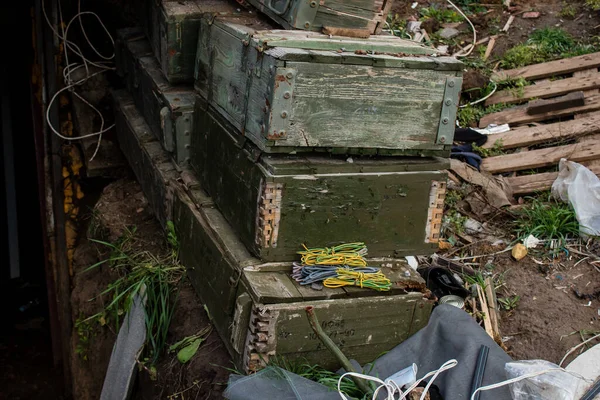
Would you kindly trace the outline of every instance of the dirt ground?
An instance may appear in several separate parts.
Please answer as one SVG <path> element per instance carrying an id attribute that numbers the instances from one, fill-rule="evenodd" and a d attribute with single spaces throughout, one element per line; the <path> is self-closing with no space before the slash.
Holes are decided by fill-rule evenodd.
<path id="1" fill-rule="evenodd" d="M 562 0 L 548 0 L 543 2 L 527 0 L 512 0 L 510 12 L 503 10 L 501 1 L 491 0 L 484 2 L 472 2 L 476 3 L 485 3 L 489 12 L 470 18 L 476 29 L 478 41 L 492 35 L 498 35 L 495 46 L 490 56 L 490 60 L 499 59 L 505 51 L 515 45 L 526 41 L 535 29 L 547 27 L 560 27 L 576 38 L 590 40 L 600 34 L 600 12 L 592 11 L 585 5 L 585 1 L 581 0 L 566 2 Z M 442 8 L 447 6 L 446 1 L 428 1 L 418 0 L 419 5 L 413 9 L 412 6 L 413 2 L 397 2 L 394 7 L 394 11 L 403 19 L 407 20 L 412 18 L 419 19 L 419 9 L 435 4 Z M 462 32 L 458 37 L 462 43 L 463 47 L 472 42 L 473 35 L 468 24 L 464 22 L 457 28 Z M 536 11 L 540 13 L 539 18 L 526 19 L 522 18 L 523 12 Z M 505 26 L 511 15 L 515 16 L 507 33 L 498 32 Z M 573 7 L 574 17 L 560 15 L 567 6 Z M 435 26 L 436 30 L 441 27 Z"/>
<path id="2" fill-rule="evenodd" d="M 581 299 L 576 296 L 576 291 L 581 295 L 596 293 L 600 288 L 600 272 L 577 255 L 562 253 L 556 260 L 548 257 L 549 251 L 540 249 L 532 249 L 530 254 L 520 261 L 515 261 L 508 251 L 488 258 L 486 255 L 500 251 L 506 246 L 495 247 L 487 245 L 483 245 L 470 251 L 479 258 L 464 261 L 469 266 L 494 276 L 502 276 L 502 286 L 497 288 L 498 297 L 519 296 L 520 300 L 514 309 L 501 312 L 500 333 L 508 354 L 515 360 L 542 359 L 558 364 L 569 349 L 583 341 L 580 332 L 591 332 L 600 333 L 600 300 Z M 574 358 L 570 357 L 567 363 Z"/>
<path id="3" fill-rule="evenodd" d="M 143 399 L 204 399 L 221 398 L 229 373 L 226 369 L 232 367 L 229 356 L 216 332 L 214 330 L 189 364 L 181 365 L 173 355 L 164 355 L 157 369 L 157 381 L 152 381 L 146 372 L 140 373 L 134 398 Z M 105 187 L 88 220 L 88 234 L 98 240 L 114 241 L 120 237 L 126 229 L 135 229 L 136 242 L 140 250 L 159 252 L 165 248 L 165 236 L 151 211 L 138 183 L 129 178 L 113 182 Z M 73 351 L 72 366 L 74 373 L 73 397 L 77 399 L 98 399 L 118 329 L 108 324 L 104 326 L 94 323 L 83 336 L 74 330 L 72 347 Z M 93 315 L 102 309 L 102 299 L 97 297 L 116 277 L 107 266 L 84 272 L 90 266 L 106 257 L 106 249 L 102 246 L 85 239 L 80 242 L 74 257 L 74 289 L 72 293 L 73 321 Z M 190 284 L 184 281 L 181 285 L 177 303 L 168 338 L 168 343 L 174 343 L 189 335 L 195 334 L 210 323 L 208 317 Z"/>

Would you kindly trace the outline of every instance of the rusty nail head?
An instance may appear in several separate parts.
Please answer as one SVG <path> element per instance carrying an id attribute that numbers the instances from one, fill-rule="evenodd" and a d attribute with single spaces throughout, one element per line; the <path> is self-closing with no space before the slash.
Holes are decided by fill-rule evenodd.
<path id="1" fill-rule="evenodd" d="M 287 111 L 282 111 L 281 114 L 281 118 L 284 118 L 284 120 L 287 116 Z"/>
<path id="2" fill-rule="evenodd" d="M 289 99 L 291 96 L 290 92 L 285 92 L 283 96 L 284 98 L 285 99 Z"/>
<path id="3" fill-rule="evenodd" d="M 455 85 L 454 81 L 450 81 L 448 84 L 449 87 L 454 87 Z"/>
<path id="4" fill-rule="evenodd" d="M 449 106 L 452 104 L 452 100 L 451 99 L 447 99 L 445 102 L 446 105 Z"/>
<path id="5" fill-rule="evenodd" d="M 287 133 L 286 132 L 285 130 L 281 130 L 279 133 L 280 136 L 283 136 Z"/>
<path id="6" fill-rule="evenodd" d="M 445 143 L 446 142 L 446 138 L 442 136 L 440 139 L 441 144 L 442 143 Z"/>
<path id="7" fill-rule="evenodd" d="M 443 117 L 442 123 L 444 124 L 448 124 L 449 120 L 446 116 L 444 119 Z"/>
<path id="8" fill-rule="evenodd" d="M 286 75 L 286 76 L 288 79 L 292 79 L 293 78 L 293 74 L 292 72 L 288 72 Z"/>
<path id="9" fill-rule="evenodd" d="M 310 22 L 305 22 L 304 26 L 305 28 L 309 28 L 311 26 Z"/>
<path id="10" fill-rule="evenodd" d="M 317 2 L 316 1 L 311 1 L 310 6 L 310 7 L 315 8 L 317 6 Z"/>

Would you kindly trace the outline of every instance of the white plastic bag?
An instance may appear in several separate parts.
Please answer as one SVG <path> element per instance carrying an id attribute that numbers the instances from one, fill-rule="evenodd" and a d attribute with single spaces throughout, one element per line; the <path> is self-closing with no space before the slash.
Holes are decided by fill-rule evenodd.
<path id="1" fill-rule="evenodd" d="M 575 162 L 569 161 L 563 158 L 559 164 L 559 174 L 552 186 L 552 193 L 555 198 L 558 198 L 565 202 L 570 202 L 574 209 L 580 226 L 580 233 L 582 237 L 593 236 L 600 236 L 600 179 L 591 171 L 584 166 Z"/>
<path id="2" fill-rule="evenodd" d="M 567 372 L 560 370 L 556 370 L 510 384 L 511 393 L 513 400 L 576 400 L 580 385 L 586 385 L 585 381 Z M 525 361 L 510 362 L 505 365 L 505 371 L 509 379 L 515 378 L 524 375 L 551 369 L 560 368 L 556 364 L 543 360 L 523 360 Z"/>

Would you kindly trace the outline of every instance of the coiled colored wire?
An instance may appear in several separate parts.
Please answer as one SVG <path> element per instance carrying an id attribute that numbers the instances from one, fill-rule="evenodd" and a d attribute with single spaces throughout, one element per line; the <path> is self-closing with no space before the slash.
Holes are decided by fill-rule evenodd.
<path id="1" fill-rule="evenodd" d="M 332 266 L 308 266 L 297 263 L 294 263 L 292 277 L 302 285 L 308 285 L 313 283 L 322 282 L 325 287 L 334 288 L 339 288 L 345 286 L 355 286 L 372 289 L 380 291 L 389 291 L 391 288 L 391 281 L 383 274 L 379 268 L 371 267 L 352 267 L 340 265 Z"/>
<path id="2" fill-rule="evenodd" d="M 338 288 L 346 286 L 357 286 L 363 288 L 368 288 L 380 291 L 389 291 L 391 288 L 391 282 L 382 272 L 368 273 L 348 269 L 340 268 L 337 271 L 337 277 L 328 278 L 323 281 L 323 286 L 330 288 Z"/>
<path id="3" fill-rule="evenodd" d="M 303 245 L 305 251 L 299 251 L 298 254 L 302 255 L 301 262 L 304 265 L 323 265 L 338 266 L 342 265 L 354 267 L 364 267 L 368 266 L 364 257 L 367 253 L 367 248 L 365 243 L 359 242 L 354 243 L 348 243 L 328 248 L 312 248 L 310 249 Z"/>

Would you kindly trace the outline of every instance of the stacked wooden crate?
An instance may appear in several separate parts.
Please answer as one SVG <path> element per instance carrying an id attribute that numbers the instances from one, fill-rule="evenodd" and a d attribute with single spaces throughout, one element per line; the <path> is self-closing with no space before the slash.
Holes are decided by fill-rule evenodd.
<path id="1" fill-rule="evenodd" d="M 431 253 L 438 242 L 445 189 L 447 160 L 452 142 L 461 76 L 461 64 L 454 59 L 437 56 L 436 51 L 392 36 L 378 35 L 360 38 L 379 31 L 390 3 L 382 0 L 299 2 L 275 2 L 249 1 L 286 28 L 296 27 L 301 20 L 305 30 L 282 30 L 256 10 L 240 7 L 230 0 L 206 1 L 151 2 L 140 11 L 145 28 L 120 30 L 117 45 L 118 72 L 123 76 L 128 90 L 115 92 L 117 128 L 121 145 L 161 222 L 173 221 L 181 240 L 181 257 L 189 276 L 239 368 L 254 371 L 275 355 L 309 360 L 331 368 L 339 367 L 334 358 L 324 353 L 307 320 L 304 309 L 314 305 L 327 332 L 349 357 L 366 363 L 401 342 L 426 324 L 433 304 L 421 278 L 400 257 Z M 389 293 L 354 287 L 318 290 L 298 284 L 289 274 L 301 248 L 331 246 L 345 242 L 366 242 L 369 265 L 380 267 L 393 284 Z M 337 36 L 330 32 L 343 32 L 355 37 Z"/>

